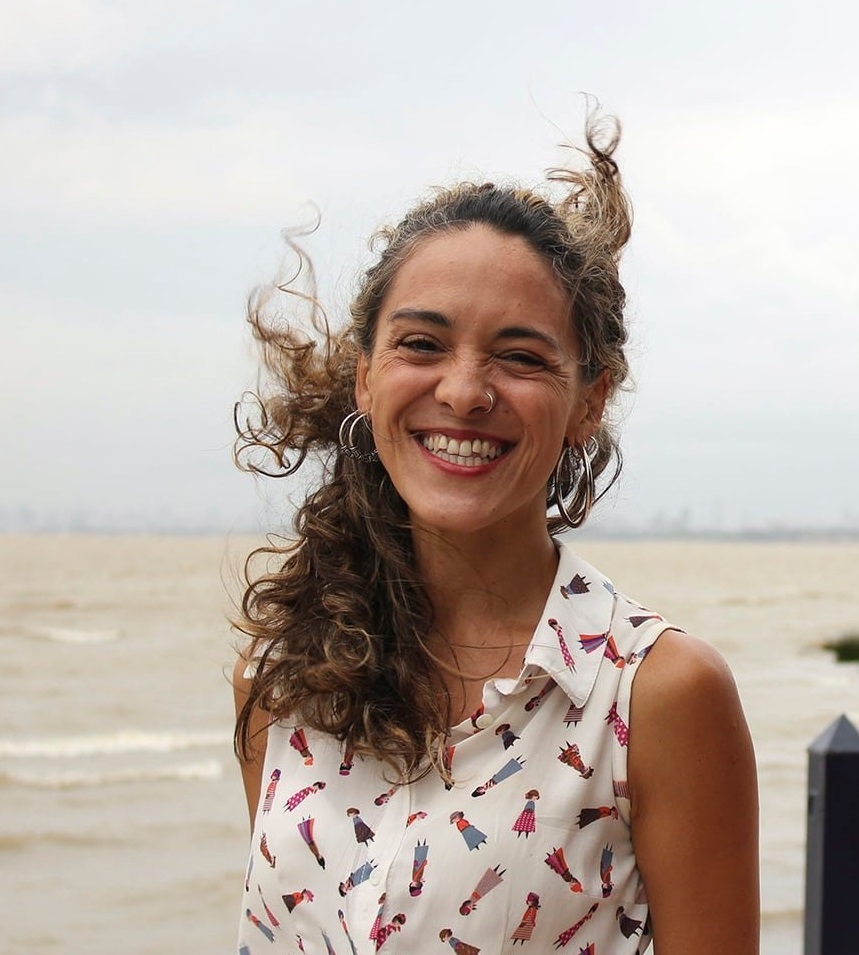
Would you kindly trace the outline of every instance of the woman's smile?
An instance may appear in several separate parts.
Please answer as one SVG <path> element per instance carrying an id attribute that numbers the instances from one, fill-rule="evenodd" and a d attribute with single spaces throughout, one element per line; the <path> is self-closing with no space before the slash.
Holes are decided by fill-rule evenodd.
<path id="1" fill-rule="evenodd" d="M 443 462 L 466 468 L 475 468 L 487 465 L 504 455 L 511 444 L 491 438 L 474 435 L 463 436 L 463 432 L 425 432 L 418 435 L 421 445 L 434 457 Z"/>

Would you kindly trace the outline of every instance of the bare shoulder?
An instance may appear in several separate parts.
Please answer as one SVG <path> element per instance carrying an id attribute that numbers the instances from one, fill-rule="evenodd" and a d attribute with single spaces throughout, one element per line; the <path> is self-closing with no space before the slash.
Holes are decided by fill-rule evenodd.
<path id="1" fill-rule="evenodd" d="M 708 713 L 714 705 L 739 704 L 735 681 L 726 661 L 712 645 L 689 634 L 670 629 L 663 632 L 641 664 L 633 686 L 632 697 L 639 719 L 644 713 L 663 719 L 671 715 L 669 710 L 679 708 L 688 713 Z"/>
<path id="2" fill-rule="evenodd" d="M 247 650 L 244 650 L 239 652 L 234 663 L 232 673 L 232 684 L 237 703 L 241 697 L 243 703 L 249 695 L 253 676 L 253 663 Z"/>
<path id="3" fill-rule="evenodd" d="M 249 655 L 248 651 L 240 651 L 233 665 L 232 680 L 236 715 L 237 719 L 245 707 L 250 697 L 256 671 L 257 661 Z M 269 723 L 268 715 L 258 707 L 254 707 L 250 715 L 249 728 L 251 741 L 258 737 Z"/>
<path id="4" fill-rule="evenodd" d="M 252 826 L 261 790 L 261 781 L 267 741 L 267 729 L 270 721 L 267 713 L 256 706 L 250 712 L 248 725 L 247 748 L 240 756 L 240 767 Z M 248 703 L 253 682 L 255 663 L 246 652 L 240 652 L 233 666 L 232 679 L 236 717 L 242 713 Z"/>
<path id="5" fill-rule="evenodd" d="M 733 679 L 725 659 L 712 644 L 690 634 L 673 629 L 668 629 L 663 632 L 641 664 L 641 672 L 635 680 L 647 682 L 661 678 L 668 683 L 678 683 L 678 689 L 692 681 L 713 679 L 718 682 L 726 680 L 733 684 Z"/>

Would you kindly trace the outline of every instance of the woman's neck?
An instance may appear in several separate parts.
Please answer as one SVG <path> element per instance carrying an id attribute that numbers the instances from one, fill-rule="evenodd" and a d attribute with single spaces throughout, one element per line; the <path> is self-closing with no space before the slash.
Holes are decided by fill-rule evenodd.
<path id="1" fill-rule="evenodd" d="M 507 534 L 501 539 L 465 537 L 458 539 L 418 530 L 414 532 L 415 552 L 425 587 L 433 608 L 433 624 L 430 640 L 450 696 L 453 726 L 477 710 L 482 700 L 484 682 L 489 679 L 515 677 L 521 669 L 524 652 L 531 640 L 557 569 L 558 553 L 554 543 L 544 528 L 542 534 L 525 543 L 520 536 Z"/>
<path id="2" fill-rule="evenodd" d="M 542 533 L 531 535 L 531 540 L 509 535 L 443 535 L 418 529 L 414 530 L 414 545 L 418 566 L 434 611 L 434 626 L 450 645 L 462 644 L 477 645 L 489 643 L 500 627 L 511 637 L 524 627 L 530 637 L 557 569 L 558 553 L 554 542 L 543 527 Z"/>

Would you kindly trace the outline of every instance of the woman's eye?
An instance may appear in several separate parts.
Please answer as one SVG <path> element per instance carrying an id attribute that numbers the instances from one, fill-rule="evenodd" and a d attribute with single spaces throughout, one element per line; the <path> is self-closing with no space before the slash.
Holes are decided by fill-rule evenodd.
<path id="1" fill-rule="evenodd" d="M 531 353 L 523 352 L 509 352 L 502 356 L 503 360 L 523 367 L 537 369 L 545 366 L 545 362 L 538 356 Z"/>
<path id="2" fill-rule="evenodd" d="M 440 349 L 436 342 L 432 341 L 431 339 L 410 337 L 402 340 L 398 343 L 400 347 L 417 354 L 431 354 L 436 352 Z"/>

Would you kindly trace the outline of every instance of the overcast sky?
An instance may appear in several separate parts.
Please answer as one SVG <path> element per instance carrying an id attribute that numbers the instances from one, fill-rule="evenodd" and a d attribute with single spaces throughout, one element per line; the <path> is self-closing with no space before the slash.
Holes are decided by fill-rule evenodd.
<path id="1" fill-rule="evenodd" d="M 3 456 L 0 524 L 13 524 L 26 509 L 38 520 L 84 514 L 95 523 L 249 526 L 260 512 L 260 490 L 230 465 L 231 403 L 255 379 L 242 312 L 248 290 L 278 270 L 281 228 L 306 221 L 311 201 L 322 211 L 322 227 L 310 245 L 331 314 L 343 313 L 372 230 L 400 213 L 431 184 L 482 176 L 534 182 L 562 158 L 556 144 L 581 132 L 585 90 L 624 123 L 620 159 L 637 217 L 624 272 L 630 299 L 635 395 L 624 403 L 626 468 L 612 519 L 643 524 L 686 514 L 693 525 L 859 523 L 859 466 L 859 75 L 854 58 L 859 16 L 848 0 L 582 3 L 574 0 L 401 2 L 164 0 L 113 2 L 94 0 L 0 0 L 0 377 Z"/>

